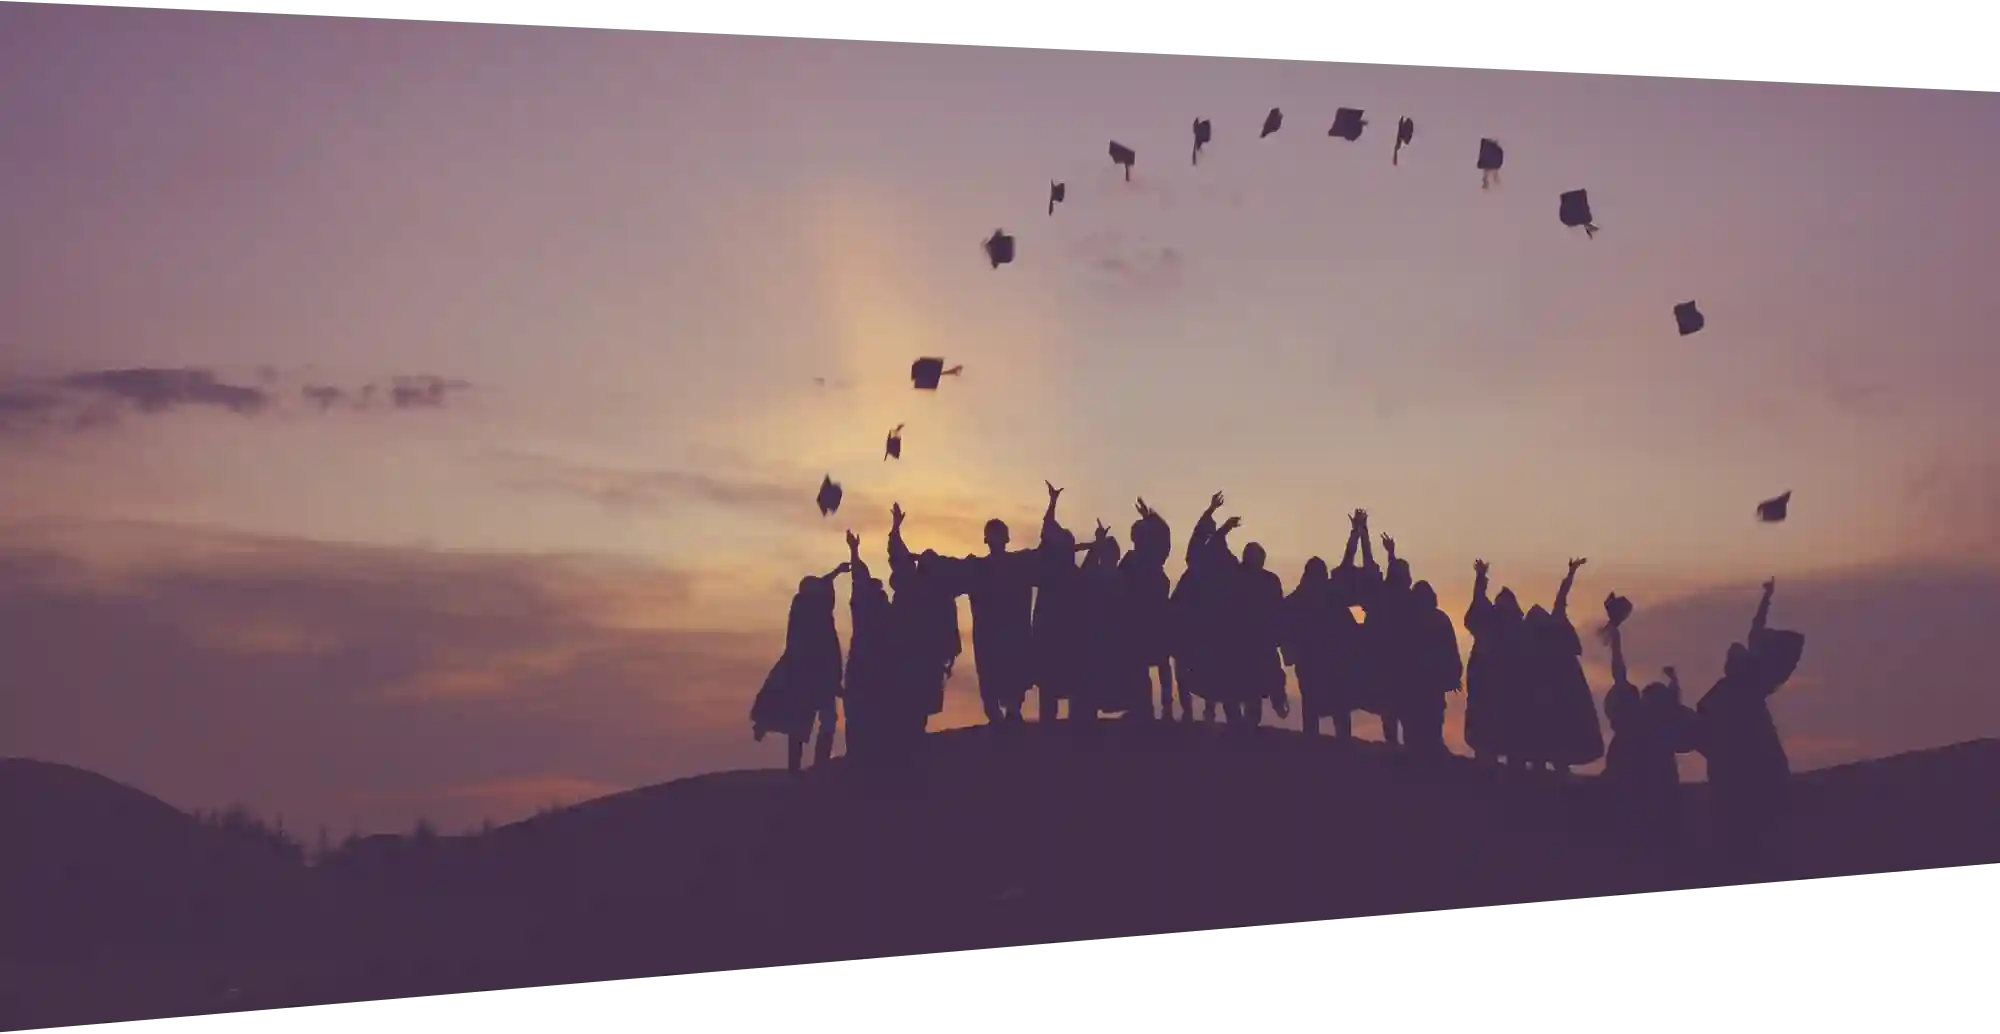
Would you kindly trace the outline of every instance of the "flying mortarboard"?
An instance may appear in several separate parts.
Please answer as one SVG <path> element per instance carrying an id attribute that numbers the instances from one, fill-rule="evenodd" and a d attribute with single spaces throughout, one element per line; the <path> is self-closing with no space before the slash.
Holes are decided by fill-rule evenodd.
<path id="1" fill-rule="evenodd" d="M 1593 238 L 1599 228 L 1594 223 L 1586 189 L 1577 189 L 1562 194 L 1560 199 L 1559 218 L 1564 226 L 1572 228 L 1580 227 L 1585 230 L 1587 236 Z"/>
<path id="2" fill-rule="evenodd" d="M 1196 119 L 1193 124 L 1193 131 L 1194 143 L 1191 164 L 1198 164 L 1198 156 L 1203 146 L 1210 142 L 1212 134 L 1211 123 L 1205 119 Z"/>
<path id="3" fill-rule="evenodd" d="M 1269 112 L 1263 124 L 1260 139 L 1267 137 L 1275 133 L 1280 129 L 1283 117 L 1280 108 L 1274 107 Z"/>
<path id="4" fill-rule="evenodd" d="M 1604 604 L 1608 622 L 1597 631 L 1597 638 L 1608 645 L 1613 643 L 1617 631 L 1632 612 L 1633 608 L 1630 600 L 1613 593 L 1606 596 Z"/>
<path id="5" fill-rule="evenodd" d="M 1771 523 L 1781 522 L 1786 520 L 1791 491 L 1788 491 L 1778 497 L 1761 503 L 1757 508 L 1757 516 L 1760 521 Z"/>
<path id="6" fill-rule="evenodd" d="M 993 235 L 985 241 L 983 246 L 991 264 L 994 269 L 1014 261 L 1015 243 L 1014 238 L 997 228 Z"/>
<path id="7" fill-rule="evenodd" d="M 1066 194 L 1066 184 L 1053 181 L 1051 183 L 1048 206 L 1048 214 L 1052 215 L 1056 204 L 1064 202 Z"/>
<path id="8" fill-rule="evenodd" d="M 1402 117 L 1399 121 L 1397 136 L 1395 146 L 1392 152 L 1392 165 L 1399 164 L 1399 155 L 1401 148 L 1413 142 L 1414 132 L 1414 121 L 1408 117 Z"/>
<path id="9" fill-rule="evenodd" d="M 1329 136 L 1342 138 L 1350 142 L 1358 141 L 1367 123 L 1363 116 L 1363 109 L 1339 108 L 1336 112 L 1334 123 L 1329 131 Z"/>
<path id="10" fill-rule="evenodd" d="M 900 459 L 902 448 L 902 442 L 900 434 L 905 425 L 899 424 L 888 435 L 886 445 L 885 460 L 891 458 Z"/>
<path id="11" fill-rule="evenodd" d="M 1705 327 L 1705 318 L 1698 309 L 1695 301 L 1688 301 L 1674 306 L 1674 313 L 1680 336 L 1686 336 L 1698 332 Z"/>
<path id="12" fill-rule="evenodd" d="M 824 478 L 816 499 L 818 507 L 824 517 L 838 511 L 843 494 L 841 487 L 832 480 L 829 474 Z"/>
<path id="13" fill-rule="evenodd" d="M 915 361 L 911 369 L 911 375 L 914 386 L 919 390 L 936 390 L 942 376 L 959 376 L 962 371 L 962 366 L 955 366 L 945 370 L 942 358 L 925 357 Z"/>
<path id="14" fill-rule="evenodd" d="M 1479 147 L 1477 167 L 1482 173 L 1482 189 L 1486 189 L 1490 184 L 1498 181 L 1500 171 L 1504 162 L 1504 150 L 1497 141 L 1489 138 L 1482 138 Z"/>
<path id="15" fill-rule="evenodd" d="M 1109 154 L 1113 162 L 1124 167 L 1124 177 L 1128 182 L 1131 177 L 1131 170 L 1136 161 L 1136 152 L 1113 140 L 1109 146 Z"/>

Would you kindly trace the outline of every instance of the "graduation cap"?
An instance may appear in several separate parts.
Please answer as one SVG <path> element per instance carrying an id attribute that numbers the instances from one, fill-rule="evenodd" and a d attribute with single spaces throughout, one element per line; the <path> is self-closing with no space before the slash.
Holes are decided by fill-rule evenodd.
<path id="1" fill-rule="evenodd" d="M 829 474 L 824 478 L 816 499 L 817 504 L 823 516 L 837 512 L 841 502 L 843 494 L 841 487 L 832 480 Z"/>
<path id="2" fill-rule="evenodd" d="M 1788 506 L 1792 493 L 1788 491 L 1775 498 L 1759 504 L 1757 508 L 1757 516 L 1760 521 L 1771 523 L 1781 522 L 1787 519 Z"/>
<path id="3" fill-rule="evenodd" d="M 1562 194 L 1560 200 L 1559 217 L 1564 226 L 1572 228 L 1581 227 L 1586 231 L 1587 236 L 1593 238 L 1599 228 L 1594 224 L 1586 190 L 1579 189 Z"/>
<path id="4" fill-rule="evenodd" d="M 1413 141 L 1414 131 L 1414 121 L 1408 117 L 1402 117 L 1399 122 L 1395 146 L 1392 152 L 1392 165 L 1398 164 L 1400 149 Z"/>
<path id="5" fill-rule="evenodd" d="M 1613 631 L 1617 629 L 1629 618 L 1633 611 L 1633 606 L 1630 600 L 1614 593 L 1607 595 L 1604 604 L 1608 622 L 1599 632 L 1599 638 L 1608 644 L 1611 639 Z"/>
<path id="6" fill-rule="evenodd" d="M 1498 182 L 1500 171 L 1504 162 L 1504 150 L 1497 141 L 1489 138 L 1482 138 L 1479 147 L 1477 167 L 1482 173 L 1482 189 L 1486 189 L 1491 183 Z"/>
<path id="7" fill-rule="evenodd" d="M 944 368 L 942 359 L 926 357 L 915 361 L 911 369 L 911 376 L 915 387 L 919 390 L 936 390 L 942 376 L 959 376 L 962 371 L 962 366 L 954 366 L 949 369 Z"/>
<path id="8" fill-rule="evenodd" d="M 1112 140 L 1109 146 L 1109 154 L 1113 162 L 1124 167 L 1125 179 L 1129 182 L 1132 168 L 1136 161 L 1136 153 L 1131 149 Z"/>
<path id="9" fill-rule="evenodd" d="M 1698 332 L 1705 327 L 1705 318 L 1699 311 L 1694 300 L 1675 305 L 1674 312 L 1680 336 L 1686 336 Z"/>
<path id="10" fill-rule="evenodd" d="M 1059 182 L 1051 181 L 1048 206 L 1048 214 L 1052 216 L 1055 206 L 1065 200 L 1066 192 L 1066 184 Z"/>
<path id="11" fill-rule="evenodd" d="M 900 434 L 905 425 L 899 424 L 888 435 L 885 450 L 885 460 L 891 458 L 900 459 L 902 448 L 902 442 Z"/>
<path id="12" fill-rule="evenodd" d="M 1280 108 L 1274 107 L 1269 112 L 1263 124 L 1260 139 L 1270 136 L 1280 129 L 1283 117 Z"/>
<path id="13" fill-rule="evenodd" d="M 1193 124 L 1194 143 L 1191 164 L 1198 164 L 1198 157 L 1202 147 L 1210 142 L 1212 134 L 1210 121 L 1204 119 L 1196 119 Z"/>
<path id="14" fill-rule="evenodd" d="M 1362 109 L 1340 108 L 1336 111 L 1335 119 L 1328 136 L 1337 137 L 1353 142 L 1359 139 L 1367 123 Z"/>
<path id="15" fill-rule="evenodd" d="M 1015 239 L 997 228 L 993 235 L 985 241 L 983 246 L 994 270 L 1013 261 L 1015 252 Z"/>

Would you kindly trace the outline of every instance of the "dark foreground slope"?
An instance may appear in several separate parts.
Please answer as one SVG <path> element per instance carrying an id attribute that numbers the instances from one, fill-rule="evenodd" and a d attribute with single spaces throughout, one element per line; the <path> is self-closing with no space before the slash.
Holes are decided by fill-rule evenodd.
<path id="1" fill-rule="evenodd" d="M 930 736 L 923 779 L 899 788 L 869 784 L 839 763 L 798 783 L 780 772 L 726 773 L 628 792 L 473 837 L 404 844 L 361 864 L 306 871 L 302 886 L 272 877 L 241 895 L 288 918 L 287 929 L 211 939 L 201 951 L 159 954 L 160 931 L 96 929 L 107 950 L 95 960 L 36 961 L 37 979 L 0 976 L 0 1016 L 19 1026 L 463 991 L 1644 892 L 1721 882 L 1697 834 L 1686 850 L 1664 858 L 1620 850 L 1587 830 L 1595 810 L 1590 786 L 1501 781 L 1463 761 L 1435 770 L 1412 769 L 1370 743 L 1343 750 L 1275 730 L 1246 741 L 1204 729 L 1105 729 L 1084 743 L 1070 730 L 1031 728 L 1011 740 L 973 729 Z M 1799 776 L 1799 812 L 1769 876 L 1826 876 L 2000 861 L 2000 743 L 1982 742 Z M 105 874 L 145 865 L 146 854 L 126 848 Z M 1689 788 L 1691 824 L 1700 829 L 1703 787 Z M 88 885 L 71 880 L 61 895 L 89 894 Z"/>
<path id="2" fill-rule="evenodd" d="M 297 931 L 327 926 L 339 913 L 324 879 L 263 843 L 212 826 L 137 790 L 73 767 L 19 759 L 0 759 L 0 1028 L 170 1015 L 215 1009 L 236 972 L 273 976 L 297 970 Z"/>

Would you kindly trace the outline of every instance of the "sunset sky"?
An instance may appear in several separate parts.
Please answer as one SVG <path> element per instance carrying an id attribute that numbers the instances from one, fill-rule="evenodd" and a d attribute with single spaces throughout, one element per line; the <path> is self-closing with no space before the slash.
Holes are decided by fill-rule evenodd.
<path id="1" fill-rule="evenodd" d="M 455 827 L 710 769 L 781 764 L 782 747 L 750 742 L 748 702 L 779 648 L 790 587 L 841 560 L 850 527 L 879 561 L 891 499 L 909 509 L 912 542 L 964 554 L 994 514 L 1031 545 L 1045 477 L 1062 487 L 1068 524 L 1127 526 L 1141 494 L 1183 535 L 1217 488 L 1290 585 L 1308 555 L 1338 557 L 1348 509 L 1366 507 L 1459 616 L 1478 556 L 1529 602 L 1548 601 L 1568 556 L 1588 556 L 1575 610 L 1589 620 L 1612 588 L 1637 602 L 1629 643 L 1643 675 L 1671 662 L 1704 690 L 1770 574 L 1781 579 L 1774 621 L 1808 634 L 1807 660 L 1777 706 L 1800 768 L 2000 734 L 1980 650 L 2000 609 L 2000 416 L 1995 416 L 2000 98 L 1985 94 L 9 5 L 0 22 L 0 752 L 89 767 L 188 808 L 243 802 L 296 828 L 404 829 L 421 814 Z M 1593 241 L 1557 221 L 1557 195 L 1583 187 L 1603 230 Z M 922 354 L 966 365 L 934 395 L 911 391 L 907 365 Z M 1473 160 L 1482 135 L 1507 146 L 1502 183 L 1482 193 Z M 1018 262 L 990 270 L 977 246 L 997 226 L 1019 235 Z M 176 385 L 92 373 L 180 367 L 214 375 Z M 1336 106 L 1368 110 L 1359 144 L 1326 136 Z M 812 494 L 828 472 L 848 489 L 840 514 L 822 519 Z M 1759 526 L 1754 504 L 1790 488 L 1793 519 Z M 1678 338 L 1671 307 L 1692 298 L 1710 326 Z M 1190 168 L 1190 121 L 1212 118 L 1217 138 Z M 970 665 L 952 686 L 954 720 L 976 711 Z M 1105 155 L 1112 138 L 1139 152 L 1130 185 Z M 1417 122 L 1399 168 L 1389 163 L 1397 116 Z M 906 423 L 904 459 L 884 462 L 883 437 Z M 1045 215 L 1049 180 L 1067 181 L 1068 202 Z M 1278 136 L 1256 137 L 1270 106 L 1287 114 Z"/>

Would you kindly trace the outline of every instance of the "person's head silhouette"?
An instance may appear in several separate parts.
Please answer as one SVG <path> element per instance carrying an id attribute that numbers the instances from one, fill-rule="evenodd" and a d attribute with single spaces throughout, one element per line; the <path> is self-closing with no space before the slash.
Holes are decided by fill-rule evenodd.
<path id="1" fill-rule="evenodd" d="M 1266 552 L 1259 542 L 1251 542 L 1245 546 L 1243 556 L 1243 565 L 1246 570 L 1253 571 L 1262 571 L 1266 560 Z"/>
<path id="2" fill-rule="evenodd" d="M 1004 521 L 996 518 L 987 522 L 984 529 L 984 540 L 990 551 L 994 553 L 1004 552 L 1010 541 L 1010 532 Z"/>

